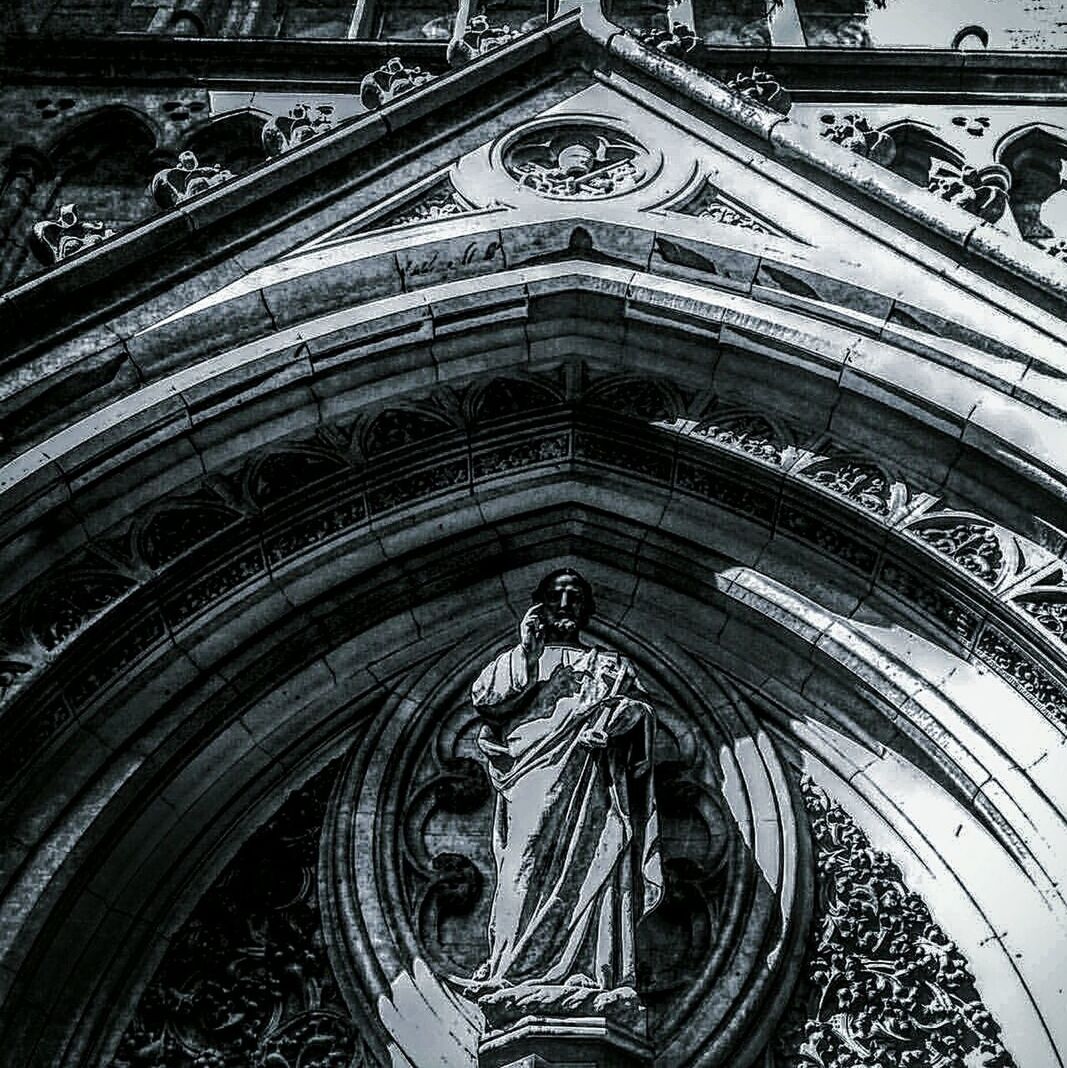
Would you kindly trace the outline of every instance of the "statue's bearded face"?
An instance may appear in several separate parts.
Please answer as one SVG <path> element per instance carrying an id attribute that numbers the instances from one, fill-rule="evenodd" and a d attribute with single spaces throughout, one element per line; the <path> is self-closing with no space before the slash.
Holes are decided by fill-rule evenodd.
<path id="1" fill-rule="evenodd" d="M 545 622 L 550 636 L 554 634 L 561 637 L 572 638 L 578 633 L 584 613 L 584 592 L 576 576 L 564 574 L 557 577 L 547 592 L 544 603 Z"/>

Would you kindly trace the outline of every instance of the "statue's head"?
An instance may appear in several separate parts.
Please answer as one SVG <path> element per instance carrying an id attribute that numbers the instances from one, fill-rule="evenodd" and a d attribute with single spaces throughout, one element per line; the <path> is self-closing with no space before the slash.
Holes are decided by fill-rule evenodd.
<path id="1" fill-rule="evenodd" d="M 579 572 L 572 568 L 563 568 L 551 572 L 543 577 L 531 595 L 531 604 L 541 603 L 548 638 L 573 638 L 588 622 L 595 613 L 595 601 L 591 585 Z"/>

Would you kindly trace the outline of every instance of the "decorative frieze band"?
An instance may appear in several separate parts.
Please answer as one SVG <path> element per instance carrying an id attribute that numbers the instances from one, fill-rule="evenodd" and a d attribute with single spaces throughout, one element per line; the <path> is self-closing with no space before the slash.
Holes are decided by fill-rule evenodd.
<path id="1" fill-rule="evenodd" d="M 679 414 L 687 405 L 670 382 L 629 377 L 594 380 L 576 410 L 564 404 L 557 378 L 492 381 L 474 388 L 466 408 L 450 395 L 383 411 L 356 430 L 343 430 L 250 459 L 225 496 L 213 488 L 163 499 L 113 544 L 128 545 L 125 565 L 103 544 L 40 579 L 0 619 L 0 702 L 25 694 L 26 717 L 8 753 L 24 763 L 58 729 L 130 666 L 222 599 L 280 569 L 302 554 L 404 508 L 543 466 L 605 467 L 713 504 L 827 555 L 943 630 L 965 650 L 993 667 L 1067 731 L 1067 682 L 1056 665 L 1056 649 L 1063 649 L 1067 564 L 988 519 L 939 507 L 936 499 L 913 490 L 873 461 L 824 443 L 802 448 L 797 433 L 770 415 L 714 405 L 694 418 Z M 513 415 L 541 412 L 537 428 L 515 431 Z M 47 669 L 57 656 L 70 653 L 57 690 Z M 77 652 L 82 634 L 91 642 L 91 655 Z M 169 564 L 181 559 L 181 579 L 173 578 Z"/>

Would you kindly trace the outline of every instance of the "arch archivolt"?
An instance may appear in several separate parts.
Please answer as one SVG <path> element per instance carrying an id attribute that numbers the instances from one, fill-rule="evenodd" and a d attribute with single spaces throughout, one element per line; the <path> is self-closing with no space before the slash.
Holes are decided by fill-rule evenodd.
<path id="1" fill-rule="evenodd" d="M 518 267 L 503 229 L 445 236 L 422 247 L 439 257 L 408 293 L 392 294 L 372 263 L 359 265 L 367 286 L 348 299 L 354 262 L 347 246 L 292 258 L 143 332 L 129 342 L 148 384 L 28 450 L 4 471 L 4 522 L 14 565 L 6 577 L 2 723 L 11 740 L 10 810 L 35 813 L 14 830 L 10 946 L 27 1008 L 11 1024 L 11 1049 L 33 1049 L 44 1020 L 67 1019 L 61 1063 L 87 1063 L 113 1049 L 122 1025 L 107 1006 L 130 1005 L 196 886 L 205 887 L 280 793 L 346 749 L 424 663 L 452 647 L 476 652 L 502 642 L 523 612 L 532 577 L 555 560 L 577 560 L 596 582 L 608 639 L 672 650 L 675 663 L 703 662 L 753 704 L 764 744 L 854 803 L 869 835 L 895 854 L 970 957 L 982 990 L 1026 1064 L 1055 1064 L 1058 1026 L 1039 979 L 1041 937 L 1063 924 L 1059 786 L 1043 774 L 1067 727 L 1063 567 L 1039 522 L 1062 505 L 1062 453 L 1032 438 L 1034 421 L 1051 420 L 1019 385 L 1039 352 L 1056 357 L 1040 328 L 991 316 L 1005 330 L 982 352 L 966 320 L 929 331 L 935 312 L 888 298 L 876 318 L 857 285 L 770 254 L 751 257 L 748 292 L 735 292 L 720 249 L 689 240 L 724 268 L 712 274 L 650 234 L 587 218 L 529 228 L 527 240 L 570 247 L 579 226 L 605 261 L 643 241 L 644 268 L 589 259 L 588 244 L 556 261 Z M 958 458 L 994 442 L 1009 488 L 965 478 Z M 57 981 L 73 952 L 100 978 L 96 1000 Z M 65 793 L 34 778 L 45 761 L 64 768 Z M 261 338 L 250 311 L 266 302 L 275 326 Z M 438 276 L 441 257 L 459 262 L 461 278 Z M 1011 887 L 1010 910 L 986 886 Z M 990 873 L 974 894 L 974 864 Z M 475 237 L 483 258 L 463 259 Z"/>

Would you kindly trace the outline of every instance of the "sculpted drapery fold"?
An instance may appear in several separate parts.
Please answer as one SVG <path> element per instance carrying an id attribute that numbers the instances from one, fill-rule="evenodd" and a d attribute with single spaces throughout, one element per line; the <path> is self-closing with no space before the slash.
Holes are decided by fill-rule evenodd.
<path id="1" fill-rule="evenodd" d="M 490 1022 L 525 1012 L 571 1015 L 638 1012 L 634 939 L 636 923 L 659 903 L 663 887 L 652 765 L 655 719 L 631 663 L 617 652 L 569 644 L 534 643 L 519 644 L 488 663 L 474 684 L 471 697 L 485 721 L 479 740 L 495 795 L 493 847 L 497 879 L 490 920 L 488 958 L 474 976 L 473 989 Z"/>

